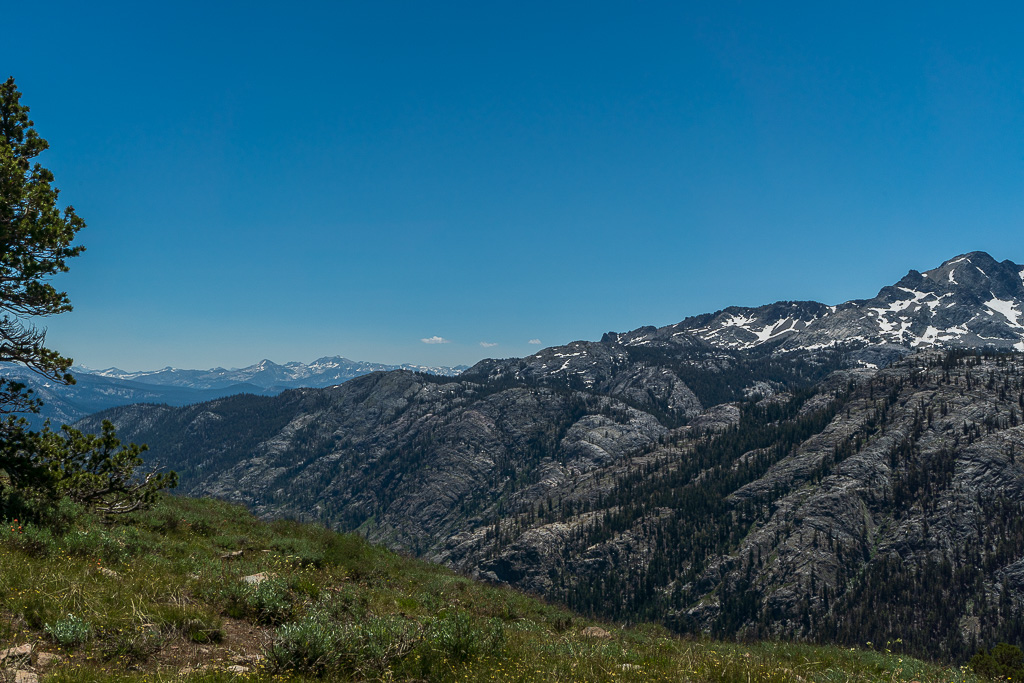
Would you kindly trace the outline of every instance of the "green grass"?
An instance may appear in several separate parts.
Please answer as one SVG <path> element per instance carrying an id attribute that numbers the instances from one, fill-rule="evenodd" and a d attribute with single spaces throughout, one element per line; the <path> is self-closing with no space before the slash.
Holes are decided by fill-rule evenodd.
<path id="1" fill-rule="evenodd" d="M 354 537 L 291 522 L 261 523 L 242 508 L 217 501 L 164 497 L 155 508 L 110 525 L 73 510 L 61 532 L 10 522 L 0 525 L 0 649 L 32 641 L 38 651 L 59 653 L 64 661 L 47 669 L 45 682 L 344 680 L 513 681 L 823 681 L 978 681 L 965 667 L 944 668 L 890 652 L 784 643 L 738 644 L 679 638 L 652 624 L 626 628 L 601 623 L 613 636 L 607 639 L 584 637 L 581 630 L 595 622 L 511 590 L 480 585 L 436 566 L 396 555 Z M 270 577 L 257 585 L 242 582 L 242 577 L 264 572 Z M 230 673 L 228 666 L 247 666 L 246 673 Z M 240 549 L 240 557 L 223 557 Z"/>

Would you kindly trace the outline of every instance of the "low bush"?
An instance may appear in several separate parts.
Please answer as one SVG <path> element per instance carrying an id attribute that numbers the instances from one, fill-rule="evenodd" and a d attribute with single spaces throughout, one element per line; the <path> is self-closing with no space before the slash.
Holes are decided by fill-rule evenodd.
<path id="1" fill-rule="evenodd" d="M 145 662 L 162 647 L 164 639 L 159 631 L 143 626 L 136 626 L 125 628 L 114 628 L 100 629 L 96 635 L 99 656 L 107 661 L 116 660 L 122 664 L 131 664 Z"/>
<path id="2" fill-rule="evenodd" d="M 392 669 L 412 651 L 421 638 L 421 627 L 414 621 L 394 616 L 372 616 L 364 621 L 341 624 L 320 611 L 295 622 L 283 625 L 277 630 L 275 640 L 268 653 L 268 660 L 277 671 L 322 677 L 330 674 L 354 676 L 358 679 L 377 677 Z"/>
<path id="3" fill-rule="evenodd" d="M 320 677 L 337 668 L 339 660 L 336 645 L 340 638 L 336 623 L 319 615 L 313 615 L 296 622 L 285 624 L 277 629 L 274 642 L 267 653 L 267 659 L 273 669 L 283 672 L 292 672 Z"/>
<path id="4" fill-rule="evenodd" d="M 176 633 L 195 643 L 217 643 L 223 640 L 224 635 L 222 619 L 208 611 L 196 606 L 186 605 L 164 604 L 166 605 L 154 605 L 149 611 L 149 619 L 164 633 Z"/>
<path id="5" fill-rule="evenodd" d="M 431 621 L 427 630 L 427 640 L 431 649 L 449 662 L 464 663 L 483 655 L 492 655 L 499 654 L 504 644 L 504 630 L 499 620 L 492 619 L 483 624 L 474 621 L 464 610 L 447 610 Z"/>
<path id="6" fill-rule="evenodd" d="M 0 525 L 0 542 L 9 548 L 18 550 L 32 557 L 43 558 L 50 556 L 55 550 L 57 546 L 54 535 L 48 528 L 31 523 L 21 523 L 17 518 Z"/>
<path id="7" fill-rule="evenodd" d="M 999 643 L 989 651 L 983 649 L 973 656 L 970 662 L 971 668 L 978 674 L 992 678 L 1008 680 L 1017 680 L 1024 677 L 1024 653 L 1019 647 L 1005 643 Z"/>
<path id="8" fill-rule="evenodd" d="M 101 559 L 104 563 L 116 565 L 126 563 L 140 552 L 143 546 L 139 533 L 136 529 L 128 527 L 105 528 L 97 525 L 86 529 L 73 529 L 63 536 L 62 543 L 68 553 L 77 556 Z"/>
<path id="9" fill-rule="evenodd" d="M 91 624 L 72 614 L 69 614 L 65 617 L 58 620 L 52 624 L 46 623 L 43 630 L 57 643 L 65 647 L 75 646 L 85 642 L 91 634 Z"/>
<path id="10" fill-rule="evenodd" d="M 241 619 L 250 619 L 260 624 L 277 625 L 288 621 L 294 614 L 296 610 L 293 597 L 288 588 L 287 581 L 275 578 L 271 578 L 255 583 L 247 583 L 239 581 L 233 581 L 223 588 L 222 592 L 226 602 L 225 611 L 229 617 Z"/>

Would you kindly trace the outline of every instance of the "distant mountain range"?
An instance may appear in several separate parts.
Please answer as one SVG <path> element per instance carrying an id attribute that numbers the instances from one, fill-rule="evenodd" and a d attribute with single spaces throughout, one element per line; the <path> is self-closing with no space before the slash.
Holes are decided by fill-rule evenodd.
<path id="1" fill-rule="evenodd" d="M 150 385 L 206 390 L 216 390 L 245 385 L 251 385 L 276 394 L 286 389 L 305 387 L 325 387 L 335 385 L 356 377 L 376 371 L 406 370 L 444 376 L 456 376 L 468 367 L 421 366 L 412 364 L 392 365 L 351 360 L 340 356 L 319 358 L 311 363 L 291 362 L 280 365 L 265 359 L 253 365 L 239 369 L 214 368 L 207 370 L 187 370 L 168 367 L 153 371 L 127 372 L 114 367 L 103 370 L 93 370 L 82 367 L 73 368 L 74 372 Z"/>
<path id="2" fill-rule="evenodd" d="M 182 406 L 240 393 L 263 395 L 275 395 L 287 389 L 306 387 L 328 387 L 373 372 L 399 369 L 454 377 L 467 367 L 421 366 L 412 364 L 392 365 L 351 360 L 340 356 L 320 358 L 309 364 L 291 362 L 281 365 L 268 360 L 240 369 L 187 370 L 168 367 L 161 370 L 130 372 L 114 368 L 95 370 L 79 366 L 71 368 L 77 384 L 64 386 L 45 379 L 22 366 L 5 363 L 0 364 L 0 374 L 26 382 L 44 403 L 41 414 L 26 416 L 36 427 L 47 419 L 56 425 L 73 422 L 85 416 L 111 407 L 136 403 L 150 403 Z"/>
<path id="3" fill-rule="evenodd" d="M 901 641 L 911 652 L 961 660 L 982 645 L 1024 641 L 1024 310 L 1024 266 L 973 251 L 923 273 L 914 271 L 874 297 L 833 306 L 812 302 L 781 302 L 755 308 L 730 308 L 660 328 L 646 327 L 540 351 L 526 358 L 482 361 L 454 378 L 399 371 L 374 373 L 331 388 L 289 390 L 275 397 L 237 396 L 181 408 L 147 405 L 116 407 L 78 423 L 89 431 L 109 417 L 123 439 L 150 444 L 149 459 L 179 471 L 183 492 L 242 501 L 263 516 L 313 519 L 451 566 L 492 582 L 510 584 L 615 620 L 658 619 L 678 631 L 858 644 Z"/>

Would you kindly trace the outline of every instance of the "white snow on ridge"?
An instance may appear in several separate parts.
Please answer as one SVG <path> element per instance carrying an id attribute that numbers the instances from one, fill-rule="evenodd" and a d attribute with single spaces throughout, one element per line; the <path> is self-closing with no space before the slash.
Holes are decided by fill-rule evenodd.
<path id="1" fill-rule="evenodd" d="M 899 289 L 910 294 L 914 297 L 914 303 L 926 297 L 931 293 L 927 292 L 922 292 L 908 288 L 903 287 L 899 287 Z"/>
<path id="2" fill-rule="evenodd" d="M 956 280 L 954 278 L 955 269 L 951 269 L 948 274 L 948 278 L 950 283 L 954 284 L 958 284 Z"/>
<path id="3" fill-rule="evenodd" d="M 1017 302 L 1010 301 L 1006 301 L 994 298 L 984 303 L 985 306 L 999 313 L 1005 317 L 1013 327 L 1024 329 L 1024 325 L 1022 325 L 1020 320 L 1021 312 L 1016 310 Z"/>
<path id="4" fill-rule="evenodd" d="M 1022 281 L 1024 281 L 1024 269 L 1022 269 L 1019 274 L 1020 278 L 1021 276 Z"/>
<path id="5" fill-rule="evenodd" d="M 923 335 L 911 341 L 911 345 L 915 347 L 923 344 L 934 345 L 940 333 L 938 329 L 930 325 L 929 325 Z"/>
<path id="6" fill-rule="evenodd" d="M 737 315 L 733 315 L 728 319 L 723 321 L 722 326 L 730 326 L 745 327 L 751 323 L 756 322 L 755 318 Z"/>
<path id="7" fill-rule="evenodd" d="M 790 318 L 785 318 L 765 327 L 761 331 L 749 330 L 757 336 L 757 343 L 761 343 L 793 328 L 793 320 Z"/>
<path id="8" fill-rule="evenodd" d="M 921 292 L 907 288 L 901 287 L 899 289 L 911 295 L 914 298 L 900 300 L 890 303 L 887 308 L 868 308 L 867 311 L 875 313 L 877 317 L 876 321 L 881 332 L 885 334 L 895 333 L 901 342 L 909 324 L 906 320 L 906 316 L 896 316 L 892 315 L 906 310 L 915 304 L 927 306 L 934 311 L 939 305 L 942 299 L 952 294 L 947 294 L 937 297 L 932 292 Z M 894 330 L 896 323 L 895 317 L 903 323 L 899 331 Z M 928 297 L 935 297 L 929 301 L 923 301 Z"/>

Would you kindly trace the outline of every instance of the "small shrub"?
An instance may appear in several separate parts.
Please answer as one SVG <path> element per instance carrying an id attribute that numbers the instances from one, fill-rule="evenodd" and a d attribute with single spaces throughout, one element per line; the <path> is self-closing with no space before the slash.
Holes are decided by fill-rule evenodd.
<path id="1" fill-rule="evenodd" d="M 420 627 L 414 622 L 394 616 L 372 617 L 362 622 L 339 624 L 320 611 L 297 622 L 283 625 L 277 630 L 275 641 L 268 653 L 268 660 L 277 671 L 316 676 L 342 674 L 360 679 L 374 677 L 387 671 L 412 651 L 420 637 Z"/>
<path id="2" fill-rule="evenodd" d="M 29 523 L 20 523 L 17 518 L 0 524 L 0 541 L 5 547 L 18 550 L 32 557 L 43 558 L 50 556 L 56 551 L 57 543 L 53 534 L 48 528 Z"/>
<path id="3" fill-rule="evenodd" d="M 46 623 L 57 618 L 59 614 L 55 609 L 52 603 L 41 594 L 37 592 L 30 592 L 24 597 L 24 601 L 21 607 L 21 611 L 24 618 L 29 627 L 36 630 L 42 630 Z"/>
<path id="4" fill-rule="evenodd" d="M 221 642 L 224 636 L 223 621 L 218 617 L 195 606 L 163 605 L 154 605 L 150 611 L 150 618 L 164 633 L 177 633 L 189 640 L 196 643 L 202 643 Z"/>
<path id="5" fill-rule="evenodd" d="M 284 623 L 293 615 L 294 609 L 293 601 L 286 582 L 280 579 L 270 578 L 255 584 L 233 583 L 224 591 L 227 604 L 226 611 L 229 617 L 251 619 L 258 623 L 274 625 Z"/>
<path id="6" fill-rule="evenodd" d="M 369 601 L 366 593 L 349 584 L 344 584 L 322 593 L 317 605 L 317 610 L 340 622 L 353 621 L 362 621 L 367 615 L 369 611 Z"/>
<path id="7" fill-rule="evenodd" d="M 158 631 L 138 627 L 134 628 L 117 628 L 101 629 L 97 636 L 99 643 L 99 653 L 105 660 L 118 660 L 122 663 L 131 663 L 144 662 L 152 655 L 159 651 L 163 643 L 163 639 Z"/>
<path id="8" fill-rule="evenodd" d="M 433 651 L 449 661 L 464 663 L 481 655 L 498 653 L 504 645 L 504 630 L 498 621 L 492 620 L 484 627 L 474 624 L 467 612 L 461 611 L 448 611 L 430 622 L 428 633 L 428 641 Z"/>
<path id="9" fill-rule="evenodd" d="M 286 561 L 296 566 L 321 568 L 325 564 L 324 557 L 324 549 L 317 543 L 309 539 L 300 537 L 287 537 L 278 539 L 271 543 L 270 548 L 280 553 Z"/>
<path id="10" fill-rule="evenodd" d="M 339 638 L 337 624 L 319 615 L 314 615 L 297 622 L 286 624 L 277 629 L 274 642 L 267 654 L 271 666 L 279 671 L 297 673 L 315 676 L 322 676 L 337 668 L 339 659 L 335 646 Z"/>
<path id="11" fill-rule="evenodd" d="M 207 537 L 211 536 L 215 529 L 206 521 L 201 519 L 194 522 L 190 525 L 191 531 L 198 536 Z"/>
<path id="12" fill-rule="evenodd" d="M 57 643 L 63 646 L 68 647 L 84 643 L 89 637 L 91 630 L 91 624 L 72 614 L 68 615 L 52 624 L 48 623 L 44 624 L 44 631 Z"/>
<path id="13" fill-rule="evenodd" d="M 361 676 L 366 676 L 371 673 L 383 673 L 410 653 L 420 638 L 420 628 L 417 623 L 395 616 L 372 617 L 366 621 L 350 624 L 342 630 L 342 637 L 337 646 L 340 657 L 347 668 Z"/>
<path id="14" fill-rule="evenodd" d="M 998 643 L 990 652 L 983 649 L 973 656 L 970 662 L 970 666 L 977 674 L 993 678 L 1019 679 L 1024 676 L 1024 654 L 1019 647 L 1005 643 Z"/>
<path id="15" fill-rule="evenodd" d="M 102 559 L 107 564 L 125 564 L 134 556 L 140 553 L 144 545 L 138 530 L 131 528 L 124 528 L 108 529 L 100 527 L 89 530 L 77 529 L 68 532 L 63 539 L 63 544 L 68 553 L 76 556 Z"/>

